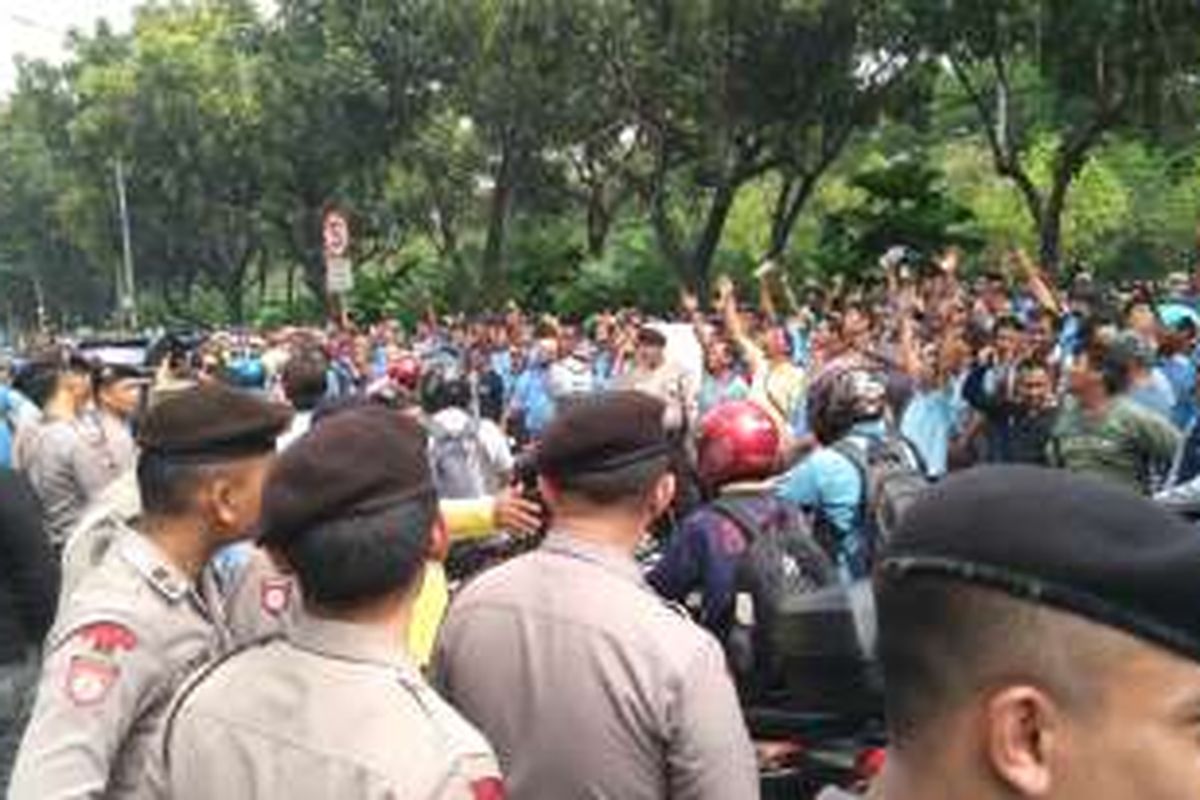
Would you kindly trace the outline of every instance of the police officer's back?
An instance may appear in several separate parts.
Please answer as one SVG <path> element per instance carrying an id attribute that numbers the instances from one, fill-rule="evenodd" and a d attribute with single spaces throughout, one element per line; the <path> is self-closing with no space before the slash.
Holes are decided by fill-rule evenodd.
<path id="1" fill-rule="evenodd" d="M 716 640 L 654 594 L 645 583 L 632 554 L 648 525 L 670 504 L 673 492 L 661 401 L 632 391 L 581 399 L 563 412 L 549 427 L 537 457 L 542 489 L 553 516 L 551 533 L 541 549 L 486 573 L 465 589 L 451 607 L 435 657 L 435 672 L 449 700 L 480 726 L 498 750 L 511 796 L 523 800 L 607 797 L 634 800 L 666 798 L 757 798 L 757 768 L 722 651 Z"/>
<path id="2" fill-rule="evenodd" d="M 177 800 L 368 798 L 399 800 L 498 799 L 504 795 L 495 759 L 484 738 L 428 687 L 404 645 L 429 554 L 445 547 L 422 431 L 417 421 L 378 406 L 344 411 L 322 423 L 284 452 L 264 491 L 262 543 L 300 582 L 304 605 L 286 635 L 252 645 L 202 674 L 181 693 L 170 719 L 164 745 L 171 796 Z"/>
<path id="3" fill-rule="evenodd" d="M 20 750 L 9 796 L 13 800 L 50 800 L 68 797 L 151 797 L 160 779 L 155 747 L 157 732 L 172 694 L 188 673 L 228 645 L 228 636 L 214 587 L 201 585 L 203 569 L 216 550 L 245 535 L 258 517 L 261 486 L 274 449 L 274 439 L 287 424 L 289 412 L 232 390 L 215 386 L 183 392 L 151 410 L 140 433 L 139 486 L 145 512 L 133 527 L 124 528 L 94 569 L 88 571 L 61 609 L 49 636 L 35 710 Z"/>

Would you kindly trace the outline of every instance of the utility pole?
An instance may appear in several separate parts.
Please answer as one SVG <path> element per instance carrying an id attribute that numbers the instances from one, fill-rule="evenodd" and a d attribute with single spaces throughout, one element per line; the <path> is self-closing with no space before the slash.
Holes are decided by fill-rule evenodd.
<path id="1" fill-rule="evenodd" d="M 123 251 L 122 269 L 117 284 L 121 315 L 125 323 L 132 332 L 138 328 L 138 319 L 134 270 L 132 254 L 130 224 L 127 205 L 125 179 L 122 159 L 118 157 L 115 163 L 115 179 L 121 224 Z"/>

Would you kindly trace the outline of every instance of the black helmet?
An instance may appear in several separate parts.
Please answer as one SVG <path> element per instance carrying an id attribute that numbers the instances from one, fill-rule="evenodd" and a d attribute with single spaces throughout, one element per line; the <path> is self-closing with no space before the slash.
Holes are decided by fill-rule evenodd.
<path id="1" fill-rule="evenodd" d="M 422 407 L 428 414 L 434 414 L 447 408 L 469 409 L 472 401 L 472 392 L 469 378 L 457 363 L 439 362 L 428 368 L 422 377 L 420 394 Z"/>
<path id="2" fill-rule="evenodd" d="M 843 365 L 832 367 L 817 378 L 810 391 L 808 401 L 808 417 L 811 430 L 822 444 L 831 444 L 844 436 L 858 423 L 883 418 L 886 408 L 886 384 L 879 374 L 857 360 Z"/>

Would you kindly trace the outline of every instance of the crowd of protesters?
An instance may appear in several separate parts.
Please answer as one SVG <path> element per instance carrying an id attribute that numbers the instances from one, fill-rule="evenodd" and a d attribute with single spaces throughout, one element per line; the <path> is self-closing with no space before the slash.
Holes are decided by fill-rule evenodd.
<path id="1" fill-rule="evenodd" d="M 913 628 L 912 597 L 881 580 L 887 557 L 908 547 L 939 565 L 953 561 L 884 507 L 893 502 L 954 506 L 956 496 L 925 498 L 940 484 L 1002 507 L 969 467 L 1011 464 L 1014 485 L 1033 486 L 1041 475 L 1068 495 L 1178 521 L 1200 512 L 1200 421 L 1196 418 L 1200 284 L 1179 273 L 1163 284 L 1103 285 L 1084 272 L 1059 285 L 1018 251 L 996 270 L 968 280 L 955 249 L 927 261 L 898 246 L 882 256 L 874 280 L 795 288 L 780 266 L 763 264 L 750 296 L 722 276 L 708 298 L 683 292 L 677 312 L 661 317 L 626 308 L 575 321 L 508 308 L 501 314 L 323 329 L 298 327 L 164 339 L 139 366 L 90 360 L 62 344 L 7 365 L 0 396 L 0 506 L 5 562 L 0 613 L 0 788 L 14 768 L 13 797 L 135 796 L 238 797 L 362 796 L 499 798 L 751 798 L 767 791 L 760 777 L 798 753 L 757 728 L 753 714 L 796 683 L 757 633 L 767 609 L 743 609 L 743 564 L 759 537 L 809 535 L 811 552 L 791 551 L 813 588 L 890 597 L 892 635 L 880 630 L 884 672 L 911 677 L 918 645 L 897 643 L 897 631 Z M 394 774 L 385 749 L 346 755 L 313 718 L 284 721 L 276 693 L 309 680 L 327 727 L 351 727 L 359 699 L 347 688 L 363 675 L 303 672 L 304 652 L 375 664 L 391 622 L 406 630 L 400 678 L 417 705 L 395 704 L 388 725 L 431 725 L 445 735 L 411 742 L 427 759 L 410 775 Z M 140 579 L 172 602 L 196 602 L 187 642 L 141 629 L 139 614 L 107 601 Z M 1088 593 L 1081 613 L 1190 655 L 1188 635 L 1164 633 L 1177 620 L 1099 613 Z M 644 587 L 685 605 L 713 640 L 646 605 Z M 919 715 L 888 690 L 888 736 Z M 166 707 L 202 661 L 231 658 Z M 290 643 L 252 655 L 240 651 L 265 631 Z M 909 800 L 922 782 L 902 773 L 886 796 Z M 990 551 L 950 577 L 990 574 Z M 162 647 L 166 667 L 132 659 L 132 652 Z M 581 632 L 566 634 L 544 617 L 546 603 Z M 281 754 L 284 739 L 325 761 Z M 240 690 L 248 700 L 238 715 L 221 707 Z M 861 633 L 863 611 L 850 599 L 848 617 Z M 243 732 L 279 724 L 275 740 Z M 962 618 L 991 614 L 983 601 Z M 916 761 L 902 751 L 895 774 Z M 449 705 L 424 682 L 424 668 Z"/>

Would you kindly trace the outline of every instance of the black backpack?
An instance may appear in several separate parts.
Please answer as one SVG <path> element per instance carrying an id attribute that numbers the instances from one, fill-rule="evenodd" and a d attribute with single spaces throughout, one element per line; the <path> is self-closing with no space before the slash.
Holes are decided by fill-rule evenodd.
<path id="1" fill-rule="evenodd" d="M 736 568 L 732 612 L 724 643 L 730 666 L 743 701 L 747 704 L 767 704 L 785 702 L 780 695 L 786 693 L 785 665 L 788 657 L 782 632 L 789 627 L 785 617 L 801 606 L 799 599 L 838 582 L 834 564 L 817 542 L 805 517 L 786 503 L 769 498 L 774 504 L 764 524 L 760 523 L 746 503 L 734 498 L 723 498 L 712 502 L 711 508 L 737 525 L 747 544 Z"/>
<path id="2" fill-rule="evenodd" d="M 876 555 L 887 541 L 891 539 L 905 513 L 931 484 L 924 461 L 915 445 L 903 436 L 892 434 L 882 437 L 870 437 L 861 442 L 849 436 L 832 445 L 832 449 L 847 459 L 858 471 L 863 489 L 858 515 L 859 530 L 864 538 L 868 569 L 873 567 Z"/>

